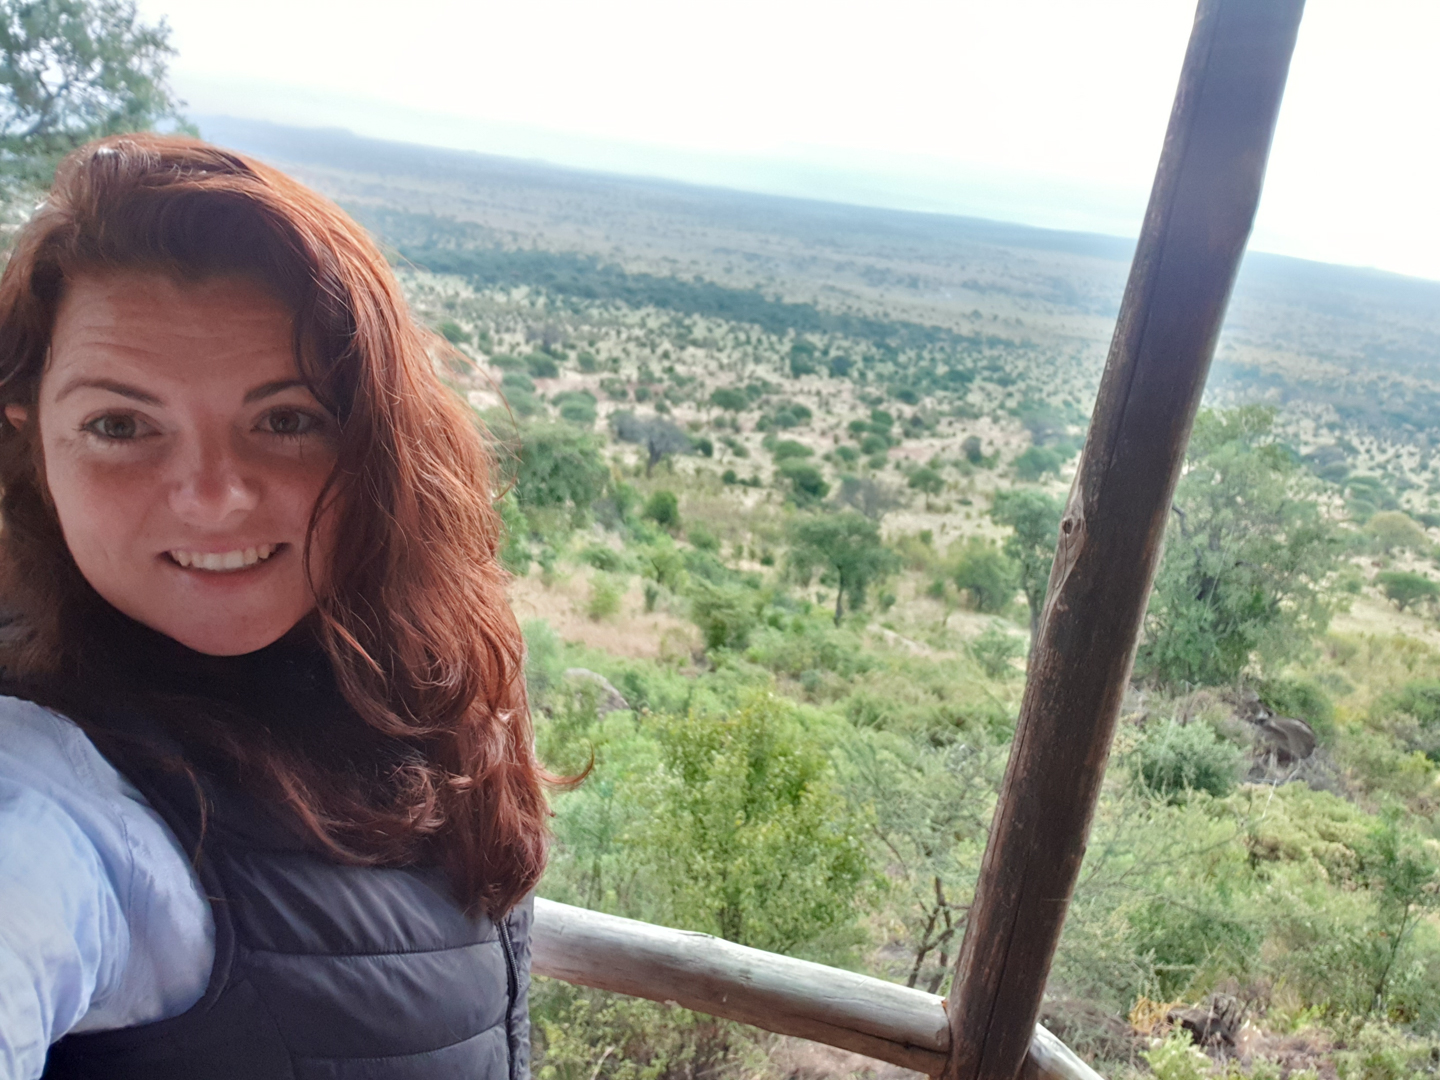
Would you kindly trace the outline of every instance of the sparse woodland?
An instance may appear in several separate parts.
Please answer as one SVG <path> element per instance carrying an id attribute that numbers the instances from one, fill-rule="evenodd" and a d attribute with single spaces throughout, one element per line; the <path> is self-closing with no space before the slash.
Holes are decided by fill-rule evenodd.
<path id="1" fill-rule="evenodd" d="M 1058 326 L 1055 304 L 1017 315 L 1014 293 L 930 322 L 873 293 L 839 301 L 788 299 L 783 281 L 764 286 L 660 273 L 556 246 L 514 247 L 472 223 L 397 211 L 354 206 L 401 255 L 415 307 L 456 350 L 451 375 L 503 450 L 510 473 L 502 497 L 541 754 L 561 774 L 592 768 L 583 784 L 555 795 L 555 860 L 541 891 L 554 898 L 851 967 L 944 994 L 964 923 L 1023 685 L 1026 652 L 1103 350 L 1102 318 Z M 1246 293 L 1194 435 L 1084 871 L 1049 984 L 1044 1021 L 1107 1075 L 1389 1078 L 1434 1073 L 1440 1057 L 1440 517 L 1425 416 L 1400 410 L 1380 416 L 1357 386 L 1391 369 L 1366 370 L 1362 319 L 1328 347 L 1357 349 L 1348 408 L 1269 367 L 1270 390 L 1233 362 L 1263 330 L 1269 352 L 1305 350 Z M 546 983 L 535 998 L 538 1069 L 546 1078 L 844 1074 L 876 1067 L 670 1008 Z M 1406 378 L 1431 379 L 1440 352 L 1409 362 Z"/>

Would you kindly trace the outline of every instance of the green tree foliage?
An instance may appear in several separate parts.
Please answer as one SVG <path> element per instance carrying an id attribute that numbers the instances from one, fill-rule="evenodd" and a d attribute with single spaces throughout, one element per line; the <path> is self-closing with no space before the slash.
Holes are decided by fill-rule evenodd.
<path id="1" fill-rule="evenodd" d="M 907 985 L 938 993 L 951 972 L 950 959 L 958 949 L 993 806 L 992 793 L 998 785 L 1006 757 L 1000 748 L 988 745 L 984 738 L 936 744 L 929 739 L 911 740 L 892 731 L 863 729 L 847 744 L 840 759 L 852 801 L 869 809 L 881 858 L 894 877 L 910 952 Z"/>
<path id="2" fill-rule="evenodd" d="M 846 805 L 826 756 L 805 736 L 791 704 L 771 694 L 756 694 L 741 707 L 723 715 L 692 714 L 664 723 L 659 732 L 663 770 L 643 847 L 664 883 L 675 924 L 715 933 L 731 941 L 777 952 L 792 952 L 818 940 L 849 932 L 860 910 L 858 898 L 870 874 L 859 821 Z"/>
<path id="3" fill-rule="evenodd" d="M 166 82 L 167 62 L 174 53 L 164 20 L 152 25 L 139 21 L 135 4 L 129 0 L 0 0 L 0 172 L 22 182 L 46 185 L 60 157 L 92 138 L 125 132 L 147 130 L 164 121 L 179 121 L 178 104 Z"/>
<path id="4" fill-rule="evenodd" d="M 521 447 L 516 489 L 521 508 L 549 509 L 568 508 L 576 521 L 583 519 L 590 507 L 601 496 L 610 475 L 601 457 L 599 447 L 593 437 L 569 425 L 537 424 L 521 430 Z"/>
<path id="5" fill-rule="evenodd" d="M 1150 792 L 1173 801 L 1182 800 L 1191 791 L 1203 791 L 1217 797 L 1224 797 L 1232 791 L 1239 777 L 1242 754 L 1237 747 L 1219 738 L 1210 726 L 1202 722 L 1187 723 L 1159 722 L 1148 726 L 1135 752 L 1134 769 L 1137 779 Z"/>
<path id="6" fill-rule="evenodd" d="M 877 579 L 899 569 L 899 558 L 881 543 L 878 523 L 853 510 L 838 513 L 810 516 L 799 519 L 791 529 L 791 564 L 796 573 L 807 582 L 818 568 L 823 582 L 834 584 L 837 590 L 834 620 L 838 626 L 843 614 L 843 602 L 848 599 L 851 611 L 863 607 L 867 588 Z"/>
<path id="7" fill-rule="evenodd" d="M 819 468 L 801 459 L 790 458 L 781 462 L 776 470 L 777 477 L 789 487 L 791 497 L 797 507 L 809 507 L 821 501 L 829 493 L 830 487 Z"/>
<path id="8" fill-rule="evenodd" d="M 1035 489 L 1012 489 L 997 493 L 991 513 L 996 522 L 1011 529 L 1013 533 L 1004 541 L 1004 551 L 1016 568 L 1019 588 L 1024 592 L 1029 609 L 1032 640 L 1037 632 L 1039 616 L 1043 606 L 1058 536 L 1059 524 L 1063 511 L 1063 504 L 1059 499 Z"/>
<path id="9" fill-rule="evenodd" d="M 660 489 L 651 494 L 647 500 L 642 511 L 642 516 L 669 530 L 677 530 L 681 523 L 678 498 L 674 492 L 664 489 Z"/>
<path id="10" fill-rule="evenodd" d="M 967 645 L 967 651 L 991 679 L 1001 679 L 1017 674 L 1011 662 L 1024 655 L 1025 647 L 1012 633 L 1006 631 L 1003 626 L 991 625 Z"/>
<path id="11" fill-rule="evenodd" d="M 1389 554 L 1398 549 L 1406 549 L 1417 552 L 1427 551 L 1431 546 L 1429 538 L 1422 527 L 1413 518 L 1401 511 L 1389 510 L 1375 513 L 1366 524 L 1365 529 L 1382 551 Z"/>
<path id="12" fill-rule="evenodd" d="M 1233 681 L 1253 658 L 1274 666 L 1293 656 L 1328 625 L 1333 606 L 1328 580 L 1340 568 L 1345 544 L 1338 528 L 1320 514 L 1312 479 L 1295 465 L 1293 456 L 1272 441 L 1273 410 L 1247 406 L 1227 413 L 1204 411 L 1197 420 L 1187 459 L 1187 470 L 1178 487 L 1163 560 L 1149 606 L 1136 669 L 1162 684 L 1217 685 Z"/>
<path id="13" fill-rule="evenodd" d="M 1016 457 L 1013 464 L 1016 476 L 1022 481 L 1033 482 L 1040 480 L 1045 474 L 1058 472 L 1067 458 L 1058 450 L 1048 446 L 1031 446 Z"/>
<path id="14" fill-rule="evenodd" d="M 708 399 L 711 405 L 722 410 L 736 413 L 746 410 L 750 404 L 750 400 L 744 392 L 738 389 L 726 387 L 713 390 Z"/>
<path id="15" fill-rule="evenodd" d="M 913 471 L 908 478 L 908 486 L 923 493 L 928 496 L 938 495 L 945 489 L 945 479 L 934 469 L 926 466 Z"/>
<path id="16" fill-rule="evenodd" d="M 1385 596 L 1402 611 L 1428 600 L 1434 600 L 1440 596 L 1440 586 L 1424 574 L 1410 571 L 1382 571 L 1376 574 L 1376 583 Z"/>
<path id="17" fill-rule="evenodd" d="M 998 613 L 1013 599 L 1017 586 L 1017 572 L 1015 564 L 994 542 L 972 536 L 960 549 L 956 558 L 953 579 L 957 589 L 968 593 L 974 610 L 987 613 Z"/>
<path id="18" fill-rule="evenodd" d="M 1389 812 L 1372 829 L 1367 843 L 1361 848 L 1363 877 L 1376 899 L 1378 916 L 1373 935 L 1373 1009 L 1383 1014 L 1390 982 L 1397 960 L 1420 920 L 1440 906 L 1436 888 L 1440 868 L 1433 853 L 1400 829 L 1398 813 Z"/>
<path id="19" fill-rule="evenodd" d="M 788 460 L 808 458 L 813 456 L 813 449 L 798 441 L 789 439 L 776 442 L 771 451 L 773 458 L 777 463 Z"/>
<path id="20" fill-rule="evenodd" d="M 742 584 L 731 582 L 712 582 L 697 577 L 691 583 L 689 590 L 692 619 L 700 629 L 707 649 L 725 648 L 742 649 L 748 644 L 751 633 L 759 623 L 761 600 L 760 594 Z"/>

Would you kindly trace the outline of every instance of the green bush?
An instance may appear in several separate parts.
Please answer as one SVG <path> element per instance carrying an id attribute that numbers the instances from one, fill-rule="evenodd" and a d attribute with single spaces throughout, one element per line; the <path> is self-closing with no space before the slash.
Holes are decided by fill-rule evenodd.
<path id="1" fill-rule="evenodd" d="M 594 437 L 567 425 L 537 425 L 522 428 L 520 459 L 515 492 L 522 508 L 568 508 L 577 521 L 583 518 L 601 494 L 610 476 Z"/>
<path id="2" fill-rule="evenodd" d="M 740 390 L 733 388 L 720 388 L 713 391 L 709 397 L 709 403 L 715 407 L 726 411 L 739 412 L 748 408 L 750 404 L 749 398 Z"/>
<path id="3" fill-rule="evenodd" d="M 1194 1044 L 1189 1032 L 1181 1028 L 1173 1031 L 1162 1041 L 1141 1053 L 1157 1080 L 1210 1080 L 1211 1073 L 1209 1059 Z"/>
<path id="4" fill-rule="evenodd" d="M 908 486 L 927 495 L 938 495 L 944 490 L 945 484 L 944 478 L 934 469 L 927 467 L 923 467 L 912 472 L 908 479 Z"/>
<path id="5" fill-rule="evenodd" d="M 536 388 L 534 383 L 526 376 L 517 372 L 507 372 L 501 379 L 501 389 L 506 392 L 507 397 L 513 393 L 534 394 Z"/>
<path id="6" fill-rule="evenodd" d="M 559 374 L 559 368 L 554 358 L 543 353 L 535 353 L 525 358 L 525 366 L 533 378 L 556 378 Z"/>
<path id="7" fill-rule="evenodd" d="M 1190 791 L 1204 791 L 1219 798 L 1228 795 L 1237 782 L 1242 755 L 1237 747 L 1220 739 L 1209 725 L 1202 722 L 1183 724 L 1166 721 L 1150 725 L 1145 731 L 1135 752 L 1134 769 L 1138 780 L 1147 791 L 1174 801 L 1182 800 Z"/>
<path id="8" fill-rule="evenodd" d="M 991 625 L 967 646 L 967 651 L 991 678 L 1009 677 L 1018 674 L 1011 662 L 1025 654 L 1025 646 L 1016 636 L 997 626 Z"/>
<path id="9" fill-rule="evenodd" d="M 783 440 L 775 444 L 771 452 L 775 461 L 780 462 L 793 459 L 807 458 L 813 456 L 813 449 L 795 440 Z"/>
<path id="10" fill-rule="evenodd" d="M 792 460 L 782 461 L 776 471 L 780 480 L 789 486 L 791 497 L 798 507 L 808 507 L 822 500 L 829 493 L 830 487 L 817 467 L 800 460 Z"/>
<path id="11" fill-rule="evenodd" d="M 664 489 L 655 491 L 647 500 L 641 513 L 645 519 L 653 521 L 663 528 L 674 530 L 679 528 L 681 522 L 678 502 L 678 498 L 674 492 Z"/>
<path id="12" fill-rule="evenodd" d="M 758 624 L 761 598 L 755 591 L 739 584 L 711 582 L 698 577 L 692 581 L 689 591 L 692 621 L 700 628 L 707 649 L 743 649 L 748 643 L 750 634 Z"/>
<path id="13" fill-rule="evenodd" d="M 1440 726 L 1440 680 L 1416 680 L 1408 682 L 1398 691 L 1382 697 L 1377 711 L 1406 714 L 1415 718 L 1423 728 L 1429 729 Z"/>
<path id="14" fill-rule="evenodd" d="M 712 553 L 718 552 L 720 547 L 719 538 L 705 525 L 696 523 L 689 526 L 687 530 L 687 539 L 697 550 Z"/>
<path id="15" fill-rule="evenodd" d="M 1424 574 L 1410 571 L 1382 571 L 1376 574 L 1376 583 L 1385 596 L 1402 611 L 1428 600 L 1434 601 L 1440 594 L 1440 585 Z"/>
<path id="16" fill-rule="evenodd" d="M 571 985 L 537 977 L 530 998 L 537 1054 L 534 1064 L 535 1080 L 689 1080 L 694 1077 L 721 1077 L 736 1055 L 753 1044 L 753 1032 L 740 1025 L 674 1006 Z"/>
<path id="17" fill-rule="evenodd" d="M 587 428 L 593 427 L 597 417 L 597 402 L 593 395 L 585 391 L 567 391 L 553 396 L 550 402 L 559 409 L 560 417 L 568 422 Z"/>
<path id="18" fill-rule="evenodd" d="M 1309 723 L 1321 740 L 1326 741 L 1333 737 L 1335 728 L 1335 712 L 1333 703 L 1323 688 L 1312 679 L 1281 677 L 1263 680 L 1257 687 L 1257 692 L 1263 704 L 1275 715 L 1299 718 Z"/>
<path id="19" fill-rule="evenodd" d="M 697 713 L 667 721 L 658 729 L 664 772 L 657 785 L 655 809 L 642 845 L 665 888 L 675 925 L 711 932 L 742 944 L 787 954 L 825 941 L 842 947 L 857 940 L 865 884 L 873 878 L 862 837 L 863 822 L 847 805 L 836 784 L 828 758 L 800 724 L 792 703 L 771 694 L 754 694 L 739 708 L 719 716 Z"/>
<path id="20" fill-rule="evenodd" d="M 628 560 L 624 554 L 602 544 L 593 544 L 584 549 L 580 554 L 581 560 L 598 570 L 613 573 L 618 572 L 627 568 Z"/>
<path id="21" fill-rule="evenodd" d="M 624 582 L 608 574 L 598 572 L 592 576 L 590 583 L 590 594 L 586 607 L 587 616 L 594 621 L 600 621 L 613 616 L 619 613 L 624 590 Z"/>
<path id="22" fill-rule="evenodd" d="M 1014 599 L 1018 585 L 1015 565 L 993 541 L 973 537 L 966 541 L 957 554 L 953 579 L 957 588 L 969 594 L 971 604 L 977 612 L 998 613 Z"/>
<path id="23" fill-rule="evenodd" d="M 1013 463 L 1016 476 L 1023 481 L 1036 482 L 1048 473 L 1058 472 L 1066 459 L 1064 455 L 1052 447 L 1031 446 L 1017 456 Z"/>

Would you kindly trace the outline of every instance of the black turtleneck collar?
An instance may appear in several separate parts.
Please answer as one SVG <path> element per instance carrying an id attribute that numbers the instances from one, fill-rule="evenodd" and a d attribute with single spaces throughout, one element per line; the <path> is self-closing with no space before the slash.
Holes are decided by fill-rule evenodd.
<path id="1" fill-rule="evenodd" d="M 274 643 L 250 653 L 232 656 L 216 656 L 198 652 L 126 616 L 102 600 L 88 621 L 87 646 L 80 658 L 79 677 L 86 691 L 114 690 L 126 695 L 180 697 L 218 702 L 271 727 L 330 719 L 346 707 L 337 689 L 331 665 L 308 623 L 303 623 Z"/>

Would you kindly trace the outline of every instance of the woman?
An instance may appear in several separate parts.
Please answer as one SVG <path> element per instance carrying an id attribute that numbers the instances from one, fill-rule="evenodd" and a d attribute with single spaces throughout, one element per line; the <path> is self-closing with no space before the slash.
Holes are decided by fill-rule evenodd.
<path id="1" fill-rule="evenodd" d="M 522 641 L 504 596 L 486 452 L 468 411 L 436 378 L 433 337 L 412 322 L 388 265 L 361 229 L 329 202 L 265 166 L 186 138 L 116 136 L 80 149 L 61 166 L 49 197 L 19 235 L 0 284 L 0 525 L 1 664 L 9 697 L 0 698 L 0 1076 L 170 1080 L 516 1077 L 528 1072 L 528 893 L 544 868 L 546 813 L 521 678 Z"/>

